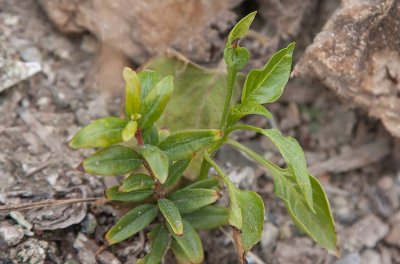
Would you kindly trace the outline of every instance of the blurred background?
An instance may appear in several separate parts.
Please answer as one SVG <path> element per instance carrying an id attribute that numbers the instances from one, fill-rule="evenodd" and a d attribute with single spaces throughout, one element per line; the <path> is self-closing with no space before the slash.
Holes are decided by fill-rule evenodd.
<path id="1" fill-rule="evenodd" d="M 295 57 L 292 76 L 282 98 L 276 103 L 266 106 L 275 115 L 272 121 L 253 116 L 243 121 L 263 127 L 278 127 L 284 134 L 296 137 L 304 148 L 311 173 L 318 177 L 326 189 L 336 222 L 342 256 L 338 259 L 317 246 L 294 226 L 281 201 L 274 196 L 272 178 L 260 167 L 232 149 L 223 149 L 217 156 L 234 181 L 243 188 L 255 190 L 265 199 L 266 219 L 262 239 L 247 258 L 249 263 L 280 263 L 391 264 L 400 262 L 400 0 L 395 0 L 218 0 L 168 0 L 160 1 L 118 0 L 112 1 L 80 0 L 0 0 L 0 205 L 10 205 L 43 200 L 102 196 L 104 188 L 117 184 L 118 178 L 102 178 L 80 173 L 74 169 L 91 151 L 71 151 L 66 144 L 76 131 L 91 120 L 109 115 L 122 116 L 123 88 L 121 71 L 125 65 L 139 70 L 149 66 L 165 72 L 173 70 L 176 79 L 187 77 L 178 70 L 193 63 L 220 71 L 223 47 L 228 32 L 239 19 L 252 11 L 259 11 L 250 32 L 240 44 L 250 49 L 251 59 L 246 69 L 263 66 L 271 55 L 292 41 L 296 42 Z M 120 215 L 118 208 L 105 204 L 74 204 L 0 214 L 0 263 L 133 263 L 149 249 L 144 232 L 111 248 L 105 248 L 104 234 Z M 202 233 L 206 259 L 205 263 L 237 263 L 235 248 L 226 228 Z M 252 133 L 239 133 L 234 137 L 276 163 L 285 165 L 281 157 L 268 140 Z M 190 93 L 183 87 L 174 94 L 192 100 L 194 109 L 200 104 L 199 97 L 190 99 Z M 188 124 L 172 114 L 170 121 L 184 128 Z M 212 124 L 211 118 L 206 122 L 196 122 L 194 126 L 203 128 Z M 207 87 L 199 86 L 204 95 L 203 101 L 208 99 Z M 197 115 L 207 115 L 207 109 L 196 109 Z M 183 113 L 192 109 L 179 109 Z M 167 258 L 165 263 L 175 263 Z"/>

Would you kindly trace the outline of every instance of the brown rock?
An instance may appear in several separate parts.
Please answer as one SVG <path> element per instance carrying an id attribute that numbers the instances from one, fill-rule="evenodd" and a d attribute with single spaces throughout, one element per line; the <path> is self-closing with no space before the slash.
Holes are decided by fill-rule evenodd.
<path id="1" fill-rule="evenodd" d="M 353 104 L 366 110 L 372 116 L 379 118 L 390 132 L 395 136 L 400 137 L 400 88 L 400 29 L 400 0 L 375 0 L 371 1 L 354 0 L 350 1 L 343 1 L 342 5 L 329 20 L 322 31 L 316 37 L 313 44 L 309 46 L 301 60 L 295 67 L 295 75 L 302 76 L 310 76 L 320 80 L 341 97 L 350 100 Z"/>
<path id="2" fill-rule="evenodd" d="M 392 216 L 389 220 L 390 226 L 390 230 L 386 237 L 385 238 L 385 242 L 391 245 L 395 246 L 400 247 L 400 212 L 399 210 L 396 214 L 392 215 Z"/>

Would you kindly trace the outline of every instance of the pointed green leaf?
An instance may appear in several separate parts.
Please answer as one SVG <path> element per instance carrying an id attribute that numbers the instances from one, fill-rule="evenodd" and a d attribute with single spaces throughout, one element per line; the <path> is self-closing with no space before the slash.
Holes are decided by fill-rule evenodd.
<path id="1" fill-rule="evenodd" d="M 161 77 L 170 75 L 174 76 L 174 94 L 171 98 L 164 113 L 156 123 L 161 127 L 166 127 L 172 132 L 191 129 L 206 129 L 218 127 L 221 116 L 215 113 L 220 113 L 221 107 L 224 103 L 227 89 L 226 72 L 220 69 L 209 69 L 190 62 L 182 56 L 174 54 L 168 54 L 167 56 L 158 58 L 150 62 L 147 66 L 157 72 Z M 240 94 L 244 81 L 244 75 L 237 76 L 232 101 L 236 101 L 240 98 Z M 201 103 L 198 99 L 201 98 Z"/>
<path id="2" fill-rule="evenodd" d="M 162 79 L 149 93 L 145 99 L 143 100 L 141 112 L 141 117 L 139 120 L 139 124 L 142 129 L 147 129 L 145 128 L 151 127 L 152 124 L 157 121 L 163 112 L 172 94 L 174 88 L 173 85 L 173 76 L 167 76 Z"/>
<path id="3" fill-rule="evenodd" d="M 97 175 L 108 176 L 113 176 L 125 174 L 130 172 L 137 168 L 142 162 L 140 155 L 133 150 L 129 148 L 124 146 L 117 145 L 102 149 L 98 151 L 91 156 L 85 159 L 82 164 L 83 170 L 84 172 Z"/>
<path id="4" fill-rule="evenodd" d="M 217 177 L 211 177 L 206 179 L 197 181 L 181 189 L 210 189 L 219 190 L 219 182 Z"/>
<path id="5" fill-rule="evenodd" d="M 159 145 L 160 149 L 166 152 L 171 160 L 179 160 L 193 157 L 195 153 L 208 147 L 212 144 L 221 139 L 223 135 L 222 131 L 218 130 L 195 130 L 191 131 L 185 131 L 176 133 L 168 137 L 163 141 Z"/>
<path id="6" fill-rule="evenodd" d="M 242 47 L 237 47 L 235 48 L 229 47 L 224 49 L 224 56 L 225 64 L 226 62 L 228 68 L 234 72 L 235 74 L 239 72 L 247 63 L 249 59 L 249 53 L 247 49 Z"/>
<path id="7" fill-rule="evenodd" d="M 202 262 L 204 258 L 204 254 L 201 240 L 197 232 L 188 222 L 184 221 L 183 222 L 184 228 L 184 232 L 182 236 L 179 236 L 171 232 L 174 239 L 181 248 L 184 253 L 192 263 L 200 263 Z"/>
<path id="8" fill-rule="evenodd" d="M 267 118 L 272 118 L 272 114 L 262 105 L 258 103 L 254 102 L 247 101 L 244 103 L 238 104 L 233 107 L 230 112 L 228 118 L 228 125 L 232 125 L 234 124 L 245 116 L 254 114 L 263 116 Z"/>
<path id="9" fill-rule="evenodd" d="M 169 163 L 167 155 L 157 147 L 149 145 L 145 145 L 140 148 L 140 153 L 146 161 L 146 162 L 149 166 L 155 178 L 161 182 L 159 183 L 164 183 L 166 180 L 168 176 Z"/>
<path id="10" fill-rule="evenodd" d="M 134 137 L 137 130 L 138 125 L 136 121 L 129 121 L 127 125 L 125 127 L 122 132 L 122 137 L 124 142 L 128 141 Z"/>
<path id="11" fill-rule="evenodd" d="M 296 180 L 306 198 L 306 201 L 313 210 L 313 200 L 312 189 L 305 156 L 303 151 L 297 140 L 291 137 L 284 137 L 279 130 L 275 129 L 267 129 L 265 130 L 261 130 L 262 134 L 263 134 L 271 140 L 279 150 L 281 154 L 285 160 L 287 164 L 289 169 L 294 173 Z"/>
<path id="12" fill-rule="evenodd" d="M 150 126 L 152 127 L 143 130 L 142 133 L 143 140 L 145 144 L 147 144 L 157 146 L 159 143 L 159 136 L 157 128 L 154 126 Z"/>
<path id="13" fill-rule="evenodd" d="M 229 47 L 238 39 L 243 38 L 249 29 L 252 23 L 257 12 L 252 12 L 238 22 L 230 32 L 226 43 L 225 48 Z"/>
<path id="14" fill-rule="evenodd" d="M 168 188 L 178 182 L 178 181 L 181 177 L 186 169 L 189 165 L 191 161 L 191 159 L 185 159 L 177 161 L 169 167 L 169 175 L 166 181 L 163 186 L 165 187 L 163 188 Z"/>
<path id="15" fill-rule="evenodd" d="M 149 254 L 143 259 L 141 261 L 143 262 L 138 262 L 138 264 L 142 263 L 143 264 L 160 264 L 168 248 L 170 240 L 169 238 L 167 229 L 163 226 L 164 225 L 159 224 L 155 227 L 154 227 L 150 233 L 151 245 L 151 250 Z"/>
<path id="16" fill-rule="evenodd" d="M 149 189 L 145 190 L 140 190 L 125 192 L 119 191 L 119 186 L 114 186 L 106 190 L 106 198 L 109 200 L 115 201 L 132 202 L 137 202 L 142 201 L 150 197 L 153 193 L 153 191 Z"/>
<path id="17" fill-rule="evenodd" d="M 115 117 L 105 117 L 92 122 L 78 131 L 72 139 L 69 144 L 70 147 L 75 149 L 82 148 L 88 148 L 105 147 L 122 142 L 123 140 L 121 134 L 128 121 Z"/>
<path id="18" fill-rule="evenodd" d="M 125 215 L 108 231 L 106 235 L 106 239 L 109 244 L 114 244 L 124 240 L 132 236 L 147 226 L 156 218 L 158 211 L 157 206 L 150 204 L 144 204 L 136 207 L 130 211 Z"/>
<path id="19" fill-rule="evenodd" d="M 260 241 L 263 228 L 264 220 L 264 204 L 262 199 L 256 192 L 250 191 L 244 191 L 236 188 L 235 192 L 241 212 L 243 220 L 242 227 L 240 230 L 240 242 L 245 252 L 249 252 L 254 244 Z"/>
<path id="20" fill-rule="evenodd" d="M 182 235 L 184 231 L 183 226 L 182 219 L 178 209 L 174 203 L 175 202 L 173 202 L 167 199 L 163 198 L 158 200 L 158 206 L 161 212 L 167 221 L 169 225 L 173 231 L 176 235 Z"/>
<path id="21" fill-rule="evenodd" d="M 123 192 L 129 192 L 139 190 L 151 189 L 154 185 L 154 179 L 149 176 L 150 175 L 142 174 L 131 174 L 130 176 L 123 180 L 122 184 L 119 190 Z"/>
<path id="22" fill-rule="evenodd" d="M 289 170 L 284 170 L 284 173 L 273 173 L 274 179 L 275 191 L 276 195 L 284 201 L 287 209 L 293 221 L 298 227 L 320 245 L 338 254 L 336 231 L 328 200 L 326 195 L 321 185 L 317 179 L 310 175 L 314 204 L 315 213 L 311 211 L 297 183 L 294 174 Z"/>
<path id="23" fill-rule="evenodd" d="M 194 212 L 182 215 L 183 219 L 191 224 L 195 229 L 199 230 L 208 229 L 212 229 L 220 227 L 229 224 L 229 209 L 220 206 L 212 205 L 211 206 L 207 206 L 200 209 Z"/>
<path id="24" fill-rule="evenodd" d="M 140 94 L 140 82 L 136 72 L 131 69 L 127 67 L 125 67 L 123 71 L 123 78 L 125 82 L 125 108 L 128 119 L 129 117 L 130 119 L 133 114 L 137 114 L 140 113 L 140 105 L 141 101 Z"/>
<path id="25" fill-rule="evenodd" d="M 251 70 L 247 76 L 244 86 L 241 101 L 246 102 L 250 101 L 257 102 L 261 104 L 275 102 L 282 94 L 285 86 L 289 78 L 292 61 L 292 56 L 295 44 L 291 43 L 285 48 L 274 54 L 262 70 L 257 69 Z"/>
<path id="26" fill-rule="evenodd" d="M 172 240 L 171 247 L 171 249 L 175 257 L 178 264 L 194 264 L 185 253 L 183 250 L 175 240 Z M 200 261 L 199 263 L 201 263 Z"/>
<path id="27" fill-rule="evenodd" d="M 138 74 L 138 77 L 140 81 L 141 89 L 141 100 L 144 101 L 144 100 L 153 88 L 155 87 L 159 80 L 159 77 L 157 73 L 151 70 L 145 69 Z"/>
<path id="28" fill-rule="evenodd" d="M 220 194 L 216 191 L 207 189 L 182 189 L 184 190 L 179 190 L 170 195 L 169 199 L 174 202 L 178 209 L 179 209 L 180 213 L 184 214 L 195 211 L 207 205 L 211 204 L 215 202 L 220 198 Z"/>

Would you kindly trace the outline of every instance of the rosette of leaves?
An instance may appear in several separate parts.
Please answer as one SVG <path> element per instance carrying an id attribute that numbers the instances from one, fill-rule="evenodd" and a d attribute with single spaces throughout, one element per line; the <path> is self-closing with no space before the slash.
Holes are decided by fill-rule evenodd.
<path id="1" fill-rule="evenodd" d="M 123 72 L 126 93 L 125 104 L 126 118 L 107 117 L 96 120 L 83 128 L 74 136 L 69 145 L 73 148 L 99 148 L 97 152 L 85 159 L 79 167 L 84 172 L 103 176 L 126 175 L 121 184 L 106 190 L 106 197 L 112 201 L 118 201 L 132 204 L 132 209 L 120 219 L 105 235 L 109 245 L 123 241 L 144 229 L 149 231 L 148 236 L 151 242 L 151 250 L 138 263 L 161 263 L 167 251 L 171 250 L 179 263 L 202 263 L 204 256 L 199 230 L 216 228 L 225 225 L 231 225 L 240 261 L 246 263 L 245 254 L 260 240 L 264 221 L 264 206 L 262 198 L 255 192 L 241 189 L 234 185 L 213 158 L 215 154 L 222 145 L 226 144 L 241 151 L 262 165 L 274 178 L 275 192 L 284 202 L 291 217 L 296 225 L 316 242 L 329 250 L 337 253 L 335 226 L 324 190 L 316 178 L 309 174 L 304 154 L 301 147 L 295 139 L 283 136 L 277 129 L 265 129 L 237 123 L 247 115 L 260 115 L 266 118 L 272 118 L 272 114 L 263 105 L 276 101 L 281 95 L 290 75 L 294 43 L 279 51 L 268 61 L 262 69 L 253 69 L 247 74 L 243 87 L 240 103 L 232 103 L 231 99 L 237 75 L 246 64 L 249 58 L 249 53 L 247 49 L 238 45 L 239 40 L 244 37 L 257 13 L 253 12 L 241 20 L 230 32 L 224 51 L 224 58 L 227 68 L 227 87 L 225 103 L 221 108 L 220 128 L 210 129 L 179 131 L 169 135 L 157 127 L 157 121 L 163 113 L 174 90 L 173 77 L 167 76 L 160 78 L 155 71 L 145 70 L 138 73 L 126 67 Z M 285 168 L 279 167 L 247 147 L 229 138 L 232 132 L 241 129 L 255 131 L 268 138 L 278 148 L 287 164 Z M 195 156 L 200 157 L 203 161 L 198 180 L 188 185 L 183 185 L 180 179 Z M 223 207 L 217 204 L 223 184 L 226 188 L 229 199 L 229 207 Z M 212 166 L 219 176 L 209 176 L 209 170 Z"/>

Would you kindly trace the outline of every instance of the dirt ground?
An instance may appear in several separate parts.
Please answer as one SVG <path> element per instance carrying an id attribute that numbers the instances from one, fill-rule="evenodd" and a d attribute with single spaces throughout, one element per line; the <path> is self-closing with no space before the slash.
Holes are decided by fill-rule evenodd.
<path id="1" fill-rule="evenodd" d="M 336 224 L 342 256 L 338 258 L 329 254 L 296 229 L 280 200 L 274 196 L 272 178 L 259 167 L 231 149 L 223 148 L 218 157 L 230 173 L 231 177 L 244 188 L 252 189 L 262 194 L 266 207 L 266 219 L 262 241 L 256 245 L 248 258 L 249 263 L 278 263 L 393 264 L 400 263 L 400 140 L 391 137 L 379 121 L 370 118 L 360 110 L 350 109 L 322 84 L 311 80 L 293 78 L 280 101 L 268 107 L 275 116 L 273 123 L 256 117 L 248 118 L 246 122 L 265 127 L 278 127 L 283 133 L 296 137 L 305 150 L 310 170 L 323 183 L 331 204 Z M 119 92 L 111 92 L 109 97 L 97 89 L 96 76 L 99 63 L 107 63 L 98 59 L 99 43 L 88 33 L 76 35 L 63 35 L 52 25 L 36 1 L 0 0 L 0 81 L 9 69 L 14 71 L 15 84 L 0 90 L 0 205 L 6 205 L 53 199 L 102 197 L 104 188 L 115 184 L 119 179 L 98 177 L 80 173 L 74 168 L 92 151 L 71 151 L 66 144 L 76 131 L 91 120 L 108 115 L 121 115 Z M 133 263 L 148 250 L 148 242 L 144 232 L 122 243 L 107 248 L 103 235 L 121 214 L 118 208 L 110 204 L 86 203 L 32 209 L 8 213 L 0 213 L 0 264 L 13 263 Z M 201 234 L 205 250 L 205 263 L 238 263 L 229 227 Z M 300 58 L 304 49 L 330 14 L 332 2 L 322 0 L 319 5 L 320 15 L 311 22 L 305 22 L 305 27 L 312 28 L 296 35 L 297 46 L 296 59 Z M 267 140 L 249 133 L 235 135 L 243 142 L 278 164 L 284 164 L 279 154 Z M 262 49 L 254 42 L 248 42 L 253 56 L 252 65 L 260 66 L 271 53 L 270 47 Z M 41 68 L 37 74 L 24 79 L 20 63 L 38 61 Z M 247 11 L 244 4 L 234 10 L 240 16 Z M 268 33 L 259 20 L 258 26 L 261 32 Z M 174 263 L 169 255 L 164 263 Z M 119 83 L 115 89 L 123 90 Z"/>

